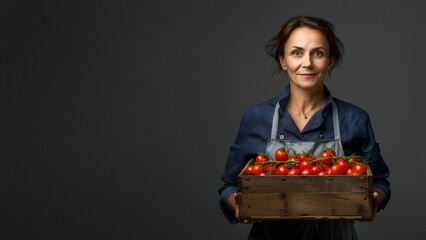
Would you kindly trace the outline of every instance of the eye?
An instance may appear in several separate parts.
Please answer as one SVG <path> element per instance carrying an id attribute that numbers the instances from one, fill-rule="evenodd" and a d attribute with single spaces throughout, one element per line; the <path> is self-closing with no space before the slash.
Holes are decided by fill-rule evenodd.
<path id="1" fill-rule="evenodd" d="M 299 50 L 294 50 L 290 53 L 293 55 L 297 56 L 301 55 L 301 52 L 297 51 Z"/>
<path id="2" fill-rule="evenodd" d="M 314 52 L 314 56 L 321 57 L 324 55 L 323 52 L 319 51 L 315 51 L 317 52 Z"/>

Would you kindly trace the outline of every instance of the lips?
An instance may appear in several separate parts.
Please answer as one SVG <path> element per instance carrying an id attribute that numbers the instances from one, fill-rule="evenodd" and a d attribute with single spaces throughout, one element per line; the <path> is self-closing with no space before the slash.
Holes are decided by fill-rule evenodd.
<path id="1" fill-rule="evenodd" d="M 304 73 L 302 74 L 298 74 L 301 76 L 307 78 L 313 77 L 317 74 L 315 73 Z"/>

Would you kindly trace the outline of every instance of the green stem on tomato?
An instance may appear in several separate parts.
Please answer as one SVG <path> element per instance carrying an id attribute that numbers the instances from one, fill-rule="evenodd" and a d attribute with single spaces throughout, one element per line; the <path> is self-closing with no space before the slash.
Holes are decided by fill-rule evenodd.
<path id="1" fill-rule="evenodd" d="M 321 162 L 327 159 L 331 159 L 333 162 L 334 165 L 336 163 L 335 160 L 340 159 L 344 159 L 342 160 L 347 161 L 352 158 L 361 159 L 363 164 L 366 165 L 367 165 L 369 161 L 368 161 L 366 157 L 362 156 L 358 156 L 350 155 L 351 156 L 337 157 L 318 158 L 317 158 L 314 160 L 306 160 L 309 162 L 316 162 L 321 161 Z M 270 163 L 277 164 L 283 163 L 282 164 L 288 163 L 292 163 L 296 164 L 301 162 L 292 160 L 283 161 L 269 160 L 270 161 L 258 162 L 253 163 L 256 164 L 266 164 Z M 357 161 L 355 162 L 360 162 L 358 161 Z"/>

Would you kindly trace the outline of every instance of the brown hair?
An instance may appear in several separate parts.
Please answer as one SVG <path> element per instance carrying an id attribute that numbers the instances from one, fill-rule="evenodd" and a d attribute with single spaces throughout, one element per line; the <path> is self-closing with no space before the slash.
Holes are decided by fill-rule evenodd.
<path id="1" fill-rule="evenodd" d="M 266 51 L 268 55 L 272 56 L 275 60 L 278 66 L 278 71 L 282 70 L 282 67 L 280 63 L 279 57 L 284 55 L 284 46 L 286 42 L 290 35 L 295 29 L 303 27 L 307 27 L 319 30 L 325 35 L 328 41 L 330 48 L 329 56 L 332 60 L 332 64 L 329 71 L 329 76 L 335 66 L 337 66 L 340 62 L 344 51 L 344 47 L 342 43 L 339 39 L 334 33 L 334 28 L 333 24 L 325 20 L 316 17 L 304 16 L 298 16 L 290 19 L 284 24 L 280 32 L 269 41 L 266 47 Z"/>

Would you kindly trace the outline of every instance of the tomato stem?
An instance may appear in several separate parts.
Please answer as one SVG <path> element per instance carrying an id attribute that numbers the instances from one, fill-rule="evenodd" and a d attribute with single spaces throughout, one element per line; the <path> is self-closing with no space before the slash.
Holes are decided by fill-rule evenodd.
<path id="1" fill-rule="evenodd" d="M 341 159 L 347 162 L 348 162 L 348 160 L 354 157 L 356 158 L 356 162 L 358 163 L 362 163 L 364 165 L 368 165 L 368 162 L 366 157 L 362 156 L 356 156 L 350 155 L 352 156 L 336 157 L 318 158 L 317 158 L 314 160 L 310 160 L 309 158 L 305 161 L 312 162 L 312 163 L 315 162 L 321 161 L 321 162 L 327 159 L 331 159 L 333 162 L 334 165 L 336 161 L 334 160 Z M 253 164 L 268 164 L 272 163 L 274 164 L 278 164 L 283 163 L 281 164 L 290 163 L 294 163 L 296 164 L 302 162 L 300 161 L 289 160 L 285 161 L 281 161 L 271 160 L 271 159 L 268 161 L 260 162 L 256 162 Z"/>

